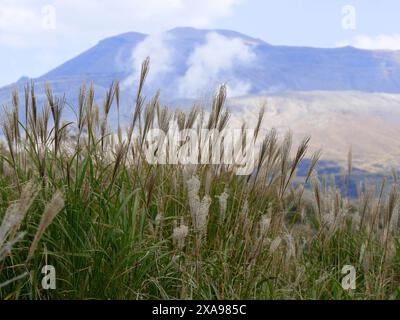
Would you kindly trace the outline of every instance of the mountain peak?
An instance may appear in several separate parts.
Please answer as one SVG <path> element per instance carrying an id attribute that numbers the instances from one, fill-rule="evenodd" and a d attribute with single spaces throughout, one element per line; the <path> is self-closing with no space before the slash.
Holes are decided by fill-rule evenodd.
<path id="1" fill-rule="evenodd" d="M 193 39 L 198 38 L 204 39 L 208 33 L 216 33 L 225 37 L 230 38 L 238 38 L 256 43 L 262 43 L 266 45 L 267 43 L 260 39 L 257 39 L 239 32 L 231 30 L 223 29 L 199 29 L 191 27 L 178 27 L 167 31 L 166 33 L 173 35 L 182 39 Z"/>
<path id="2" fill-rule="evenodd" d="M 128 32 L 124 33 L 108 37 L 99 41 L 98 44 L 100 44 L 110 42 L 128 42 L 138 40 L 138 39 L 141 40 L 148 36 L 147 34 L 136 32 Z"/>

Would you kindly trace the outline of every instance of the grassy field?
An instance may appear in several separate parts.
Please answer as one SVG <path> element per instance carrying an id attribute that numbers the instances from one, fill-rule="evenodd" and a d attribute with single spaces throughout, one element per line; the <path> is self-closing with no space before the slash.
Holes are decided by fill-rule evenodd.
<path id="1" fill-rule="evenodd" d="M 224 107 L 226 90 L 222 86 L 214 100 L 209 114 L 197 106 L 187 113 L 161 108 L 157 95 L 147 101 L 141 93 L 149 65 L 144 62 L 130 125 L 126 128 L 119 125 L 113 133 L 106 120 L 110 112 L 119 112 L 119 87 L 117 82 L 111 87 L 100 108 L 95 104 L 93 89 L 83 87 L 76 108 L 76 121 L 66 124 L 61 117 L 66 101 L 53 95 L 47 87 L 47 103 L 43 106 L 37 106 L 33 85 L 27 89 L 23 100 L 14 95 L 12 107 L 2 113 L 3 139 L 0 149 L 0 254 L 0 298 L 5 299 L 395 299 L 400 298 L 400 257 L 398 232 L 399 196 L 396 173 L 391 179 L 395 182 L 391 187 L 382 180 L 382 187 L 377 189 L 367 185 L 360 186 L 358 199 L 347 199 L 328 179 L 316 176 L 314 170 L 320 154 L 307 154 L 307 138 L 293 153 L 290 134 L 280 140 L 272 129 L 266 136 L 260 136 L 257 126 L 254 139 L 262 142 L 254 173 L 250 176 L 237 176 L 232 165 L 152 165 L 145 161 L 142 149 L 146 134 L 152 128 L 166 128 L 171 119 L 176 119 L 180 128 L 199 128 L 222 129 L 228 124 L 229 113 Z M 356 289 L 348 291 L 342 288 L 342 268 L 346 265 L 354 266 L 356 273 Z M 56 270 L 56 290 L 45 290 L 42 285 L 42 268 L 51 264 Z M 301 183 L 293 183 L 298 165 L 304 158 L 311 159 L 308 173 Z M 351 175 L 351 155 L 344 180 Z"/>

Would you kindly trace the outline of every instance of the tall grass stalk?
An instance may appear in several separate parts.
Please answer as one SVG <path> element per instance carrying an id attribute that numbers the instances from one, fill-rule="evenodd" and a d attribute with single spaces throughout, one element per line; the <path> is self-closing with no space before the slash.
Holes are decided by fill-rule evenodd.
<path id="1" fill-rule="evenodd" d="M 149 164 L 143 152 L 148 132 L 156 127 L 168 132 L 170 121 L 175 119 L 179 129 L 196 129 L 200 137 L 204 128 L 222 130 L 229 125 L 230 113 L 225 106 L 226 89 L 223 85 L 216 95 L 208 113 L 197 103 L 187 113 L 160 106 L 159 93 L 149 100 L 143 96 L 143 87 L 149 68 L 149 59 L 143 65 L 129 127 L 125 131 L 119 120 L 116 134 L 109 126 L 109 114 L 120 110 L 120 86 L 116 81 L 105 94 L 102 111 L 95 100 L 93 86 L 81 88 L 76 109 L 77 119 L 72 122 L 63 122 L 64 97 L 56 97 L 50 87 L 46 87 L 46 101 L 42 106 L 38 104 L 33 83 L 25 88 L 24 110 L 20 108 L 18 94 L 13 95 L 11 109 L 5 109 L 2 123 L 3 139 L 0 148 L 0 215 L 2 222 L 0 233 L 0 297 L 10 299 L 86 298 L 129 299 L 339 299 L 400 298 L 399 211 L 399 193 L 396 175 L 390 193 L 385 192 L 388 182 L 383 182 L 380 191 L 367 184 L 361 185 L 357 199 L 350 199 L 334 185 L 314 173 L 321 153 L 308 154 L 309 137 L 294 150 L 291 132 L 282 138 L 272 129 L 263 128 L 264 107 L 260 112 L 252 139 L 259 145 L 254 173 L 247 177 L 237 176 L 233 165 L 171 165 Z M 350 293 L 340 288 L 341 270 L 344 265 L 353 265 L 357 271 L 357 289 Z M 45 263 L 53 265 L 57 273 L 57 290 L 44 290 L 41 286 L 41 269 Z M 309 170 L 302 180 L 297 175 L 298 167 L 305 158 L 311 159 Z M 202 145 L 199 154 L 200 158 L 210 146 Z M 347 177 L 352 173 L 350 151 Z"/>

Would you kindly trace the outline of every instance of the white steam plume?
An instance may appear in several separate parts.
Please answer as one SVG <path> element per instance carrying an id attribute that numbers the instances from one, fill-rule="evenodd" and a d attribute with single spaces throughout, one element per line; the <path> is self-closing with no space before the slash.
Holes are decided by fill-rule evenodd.
<path id="1" fill-rule="evenodd" d="M 208 33 L 206 43 L 196 48 L 192 53 L 187 62 L 188 68 L 184 76 L 178 80 L 178 91 L 180 96 L 185 97 L 192 98 L 204 93 L 204 91 L 213 90 L 220 80 L 221 73 L 229 74 L 229 72 L 235 65 L 251 63 L 254 59 L 255 55 L 252 51 L 250 46 L 245 44 L 243 40 L 239 38 L 228 38 L 216 33 Z M 243 95 L 247 94 L 251 88 L 250 84 L 231 77 L 232 78 L 222 79 L 228 83 L 228 93 L 230 96 Z"/>
<path id="2" fill-rule="evenodd" d="M 166 33 L 160 33 L 158 34 L 150 35 L 135 47 L 132 53 L 132 67 L 133 67 L 131 75 L 124 80 L 122 84 L 122 88 L 125 89 L 135 83 L 140 77 L 141 66 L 144 60 L 148 57 L 150 57 L 150 70 L 145 83 L 154 84 L 155 80 L 161 80 L 163 76 L 171 70 L 173 61 L 173 48 L 169 43 L 171 40 L 171 36 Z"/>

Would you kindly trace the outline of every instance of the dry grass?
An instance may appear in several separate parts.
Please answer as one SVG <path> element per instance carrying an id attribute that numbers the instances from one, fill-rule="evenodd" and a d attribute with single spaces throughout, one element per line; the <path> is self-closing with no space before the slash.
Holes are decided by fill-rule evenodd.
<path id="1" fill-rule="evenodd" d="M 179 128 L 205 128 L 222 130 L 228 125 L 229 113 L 224 106 L 226 91 L 223 86 L 216 95 L 209 115 L 197 105 L 188 113 L 161 108 L 158 94 L 147 102 L 142 93 L 149 65 L 148 59 L 143 66 L 131 122 L 127 129 L 118 121 L 117 133 L 111 132 L 107 119 L 110 112 L 119 112 L 119 84 L 114 82 L 106 95 L 101 109 L 95 102 L 93 88 L 82 87 L 76 112 L 77 120 L 71 123 L 61 122 L 65 99 L 54 97 L 50 88 L 46 89 L 47 103 L 40 108 L 37 103 L 33 84 L 25 90 L 25 119 L 20 119 L 18 95 L 14 95 L 12 108 L 3 119 L 4 142 L 0 150 L 1 216 L 3 220 L 0 231 L 0 297 L 9 299 L 82 298 L 139 299 L 159 298 L 210 299 L 350 299 L 399 298 L 399 247 L 398 243 L 399 195 L 396 176 L 390 193 L 374 189 L 368 185 L 361 186 L 358 199 L 347 199 L 333 184 L 315 175 L 314 169 L 320 154 L 307 155 L 308 138 L 301 143 L 291 158 L 292 138 L 289 134 L 281 141 L 273 129 L 265 136 L 260 136 L 260 124 L 265 111 L 260 112 L 253 139 L 260 142 L 254 174 L 248 177 L 236 176 L 234 165 L 152 165 L 145 161 L 143 151 L 146 135 L 152 127 L 167 130 L 171 119 L 176 119 Z M 57 272 L 57 289 L 48 291 L 41 289 L 41 267 L 47 263 L 54 265 Z M 341 289 L 341 268 L 350 264 L 357 269 L 357 289 L 351 293 Z M 312 159 L 308 174 L 301 183 L 293 183 L 299 163 L 306 157 Z M 347 176 L 352 173 L 350 154 Z"/>

